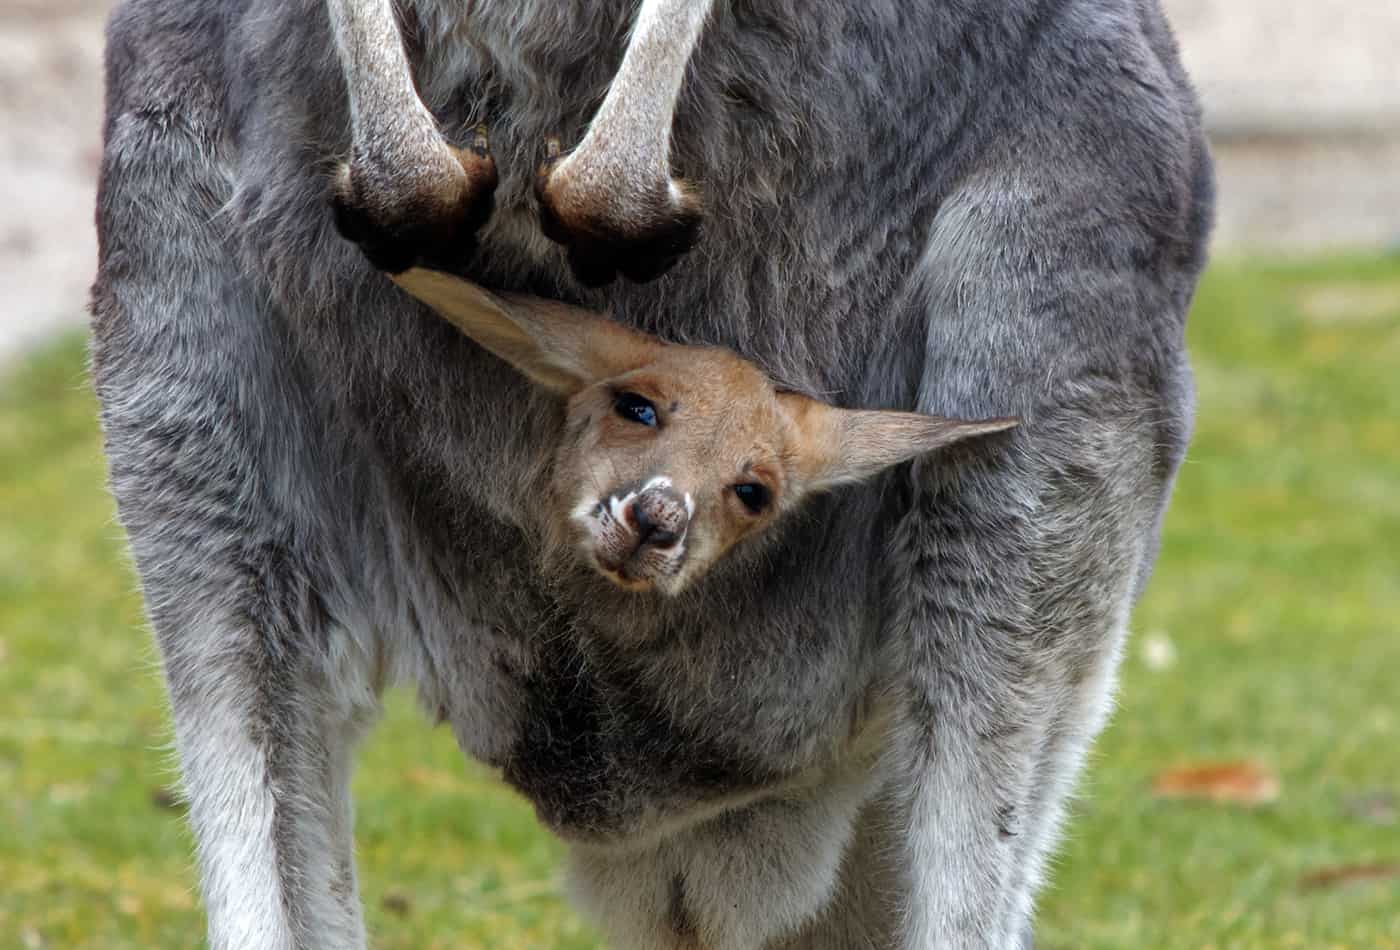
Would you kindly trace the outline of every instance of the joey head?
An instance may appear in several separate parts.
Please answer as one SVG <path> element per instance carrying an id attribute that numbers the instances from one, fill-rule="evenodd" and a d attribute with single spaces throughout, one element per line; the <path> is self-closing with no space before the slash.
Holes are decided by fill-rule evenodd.
<path id="1" fill-rule="evenodd" d="M 576 554 L 612 583 L 627 590 L 676 594 L 698 579 L 735 545 L 759 534 L 815 492 L 868 478 L 891 466 L 964 439 L 1012 428 L 1015 418 L 968 421 L 907 412 L 842 409 L 775 386 L 762 370 L 725 348 L 669 344 L 578 307 L 532 297 L 494 294 L 470 282 L 435 271 L 415 269 L 393 278 L 402 288 L 428 304 L 477 342 L 567 402 L 565 427 L 554 457 L 550 520 L 564 530 Z"/>

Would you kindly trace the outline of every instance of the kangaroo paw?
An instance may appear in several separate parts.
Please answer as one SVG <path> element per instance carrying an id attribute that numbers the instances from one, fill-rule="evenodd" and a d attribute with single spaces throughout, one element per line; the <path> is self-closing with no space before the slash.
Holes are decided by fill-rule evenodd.
<path id="1" fill-rule="evenodd" d="M 421 263 L 451 270 L 469 257 L 475 246 L 475 234 L 490 216 L 498 176 L 484 129 L 479 128 L 470 146 L 459 150 L 440 140 L 437 149 L 422 162 L 391 164 L 357 156 L 354 161 L 340 166 L 334 178 L 331 202 L 336 227 L 343 236 L 358 245 L 376 268 L 395 274 Z"/>
<path id="2" fill-rule="evenodd" d="M 587 286 L 600 286 L 609 282 L 619 273 L 635 282 L 647 282 L 661 275 L 697 243 L 702 219 L 701 201 L 695 190 L 687 183 L 663 177 L 647 182 L 641 172 L 610 174 L 578 165 L 578 154 L 561 158 L 557 139 L 547 143 L 547 158 L 536 175 L 535 190 L 540 208 L 542 233 L 567 249 L 569 263 L 577 279 Z"/>

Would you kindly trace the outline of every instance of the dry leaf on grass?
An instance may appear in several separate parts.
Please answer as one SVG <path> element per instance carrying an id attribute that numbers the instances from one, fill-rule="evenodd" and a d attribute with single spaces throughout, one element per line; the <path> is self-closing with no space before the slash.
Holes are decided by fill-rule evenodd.
<path id="1" fill-rule="evenodd" d="M 1280 781 L 1274 773 L 1259 763 L 1241 761 L 1190 765 L 1171 769 L 1158 774 L 1153 783 L 1153 794 L 1159 798 L 1204 800 L 1214 802 L 1254 806 L 1272 803 L 1278 799 L 1280 792 Z"/>
<path id="2" fill-rule="evenodd" d="M 1400 878 L 1400 863 L 1374 863 L 1368 864 L 1344 865 L 1320 869 L 1303 876 L 1299 882 L 1301 887 L 1308 890 L 1328 888 Z"/>
<path id="3" fill-rule="evenodd" d="M 448 772 L 424 766 L 418 766 L 408 770 L 406 777 L 408 782 L 416 788 L 434 792 L 459 792 L 462 787 L 462 780 L 457 776 Z"/>
<path id="4" fill-rule="evenodd" d="M 385 893 L 381 900 L 381 906 L 388 912 L 401 917 L 407 916 L 412 910 L 412 899 L 403 891 L 392 890 Z"/>

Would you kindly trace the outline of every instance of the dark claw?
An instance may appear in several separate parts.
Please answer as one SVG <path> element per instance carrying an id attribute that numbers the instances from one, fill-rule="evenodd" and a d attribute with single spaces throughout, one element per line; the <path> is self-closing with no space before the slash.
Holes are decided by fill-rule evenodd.
<path id="1" fill-rule="evenodd" d="M 589 287 L 598 287 L 611 282 L 619 272 L 632 282 L 645 283 L 660 277 L 699 241 L 703 215 L 696 204 L 690 203 L 678 209 L 668 205 L 658 208 L 636 228 L 620 229 L 599 219 L 565 220 L 556 209 L 548 194 L 550 175 L 561 156 L 557 140 L 547 142 L 546 160 L 536 175 L 535 191 L 539 206 L 541 230 L 548 239 L 566 248 L 569 266 L 578 282 Z"/>
<path id="2" fill-rule="evenodd" d="M 476 234 L 492 214 L 497 176 L 484 130 L 479 128 L 470 145 L 457 153 L 467 178 L 456 194 L 412 195 L 397 202 L 387 202 L 393 212 L 375 214 L 352 173 L 342 175 L 329 196 L 334 223 L 340 234 L 359 247 L 375 268 L 394 275 L 419 264 L 450 271 L 460 271 L 476 249 Z"/>

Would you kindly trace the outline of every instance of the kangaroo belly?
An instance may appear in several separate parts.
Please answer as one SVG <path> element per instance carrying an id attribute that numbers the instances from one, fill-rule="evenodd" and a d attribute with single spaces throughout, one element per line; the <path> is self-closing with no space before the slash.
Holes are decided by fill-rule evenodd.
<path id="1" fill-rule="evenodd" d="M 537 563 L 504 550 L 484 572 L 475 557 L 492 530 L 484 523 L 456 540 L 463 552 L 451 584 L 459 593 L 433 616 L 420 609 L 421 631 L 453 676 L 424 683 L 451 723 L 464 749 L 498 767 L 504 779 L 533 802 L 542 821 L 564 837 L 595 843 L 655 834 L 802 785 L 875 742 L 886 722 L 877 689 L 877 625 L 867 597 L 877 585 L 861 544 L 842 552 L 823 540 L 827 530 L 851 518 L 869 519 L 868 499 L 855 497 L 831 503 L 822 522 L 799 530 L 785 543 L 824 553 L 808 569 L 773 570 L 771 549 L 747 557 L 742 550 L 678 602 L 617 590 L 588 572 L 563 578 L 541 575 Z M 468 630 L 457 608 L 463 602 L 474 605 Z"/>

